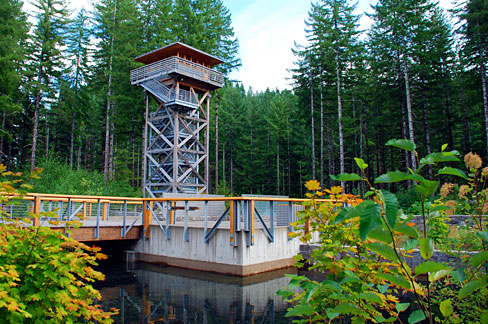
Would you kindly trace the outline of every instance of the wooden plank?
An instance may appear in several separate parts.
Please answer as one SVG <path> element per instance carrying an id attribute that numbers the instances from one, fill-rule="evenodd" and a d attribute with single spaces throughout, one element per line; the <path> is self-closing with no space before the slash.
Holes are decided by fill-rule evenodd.
<path id="1" fill-rule="evenodd" d="M 94 235 L 95 227 L 89 226 L 91 227 L 81 227 L 77 229 L 72 229 L 72 233 L 71 237 L 76 240 L 81 242 L 100 241 L 128 240 L 135 240 L 140 239 L 141 227 L 143 226 L 133 226 L 129 232 L 127 233 L 125 238 L 121 238 L 121 226 L 107 226 L 99 227 L 99 239 L 95 238 Z M 64 227 L 59 227 L 57 228 L 53 228 L 53 230 L 64 232 Z"/>

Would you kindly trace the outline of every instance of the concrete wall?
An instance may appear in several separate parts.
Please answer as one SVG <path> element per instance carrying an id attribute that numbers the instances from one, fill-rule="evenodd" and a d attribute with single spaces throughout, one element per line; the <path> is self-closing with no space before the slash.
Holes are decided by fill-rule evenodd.
<path id="1" fill-rule="evenodd" d="M 217 229 L 208 243 L 204 243 L 204 228 L 189 228 L 189 242 L 184 241 L 184 228 L 179 226 L 171 226 L 171 239 L 167 240 L 160 228 L 152 224 L 149 231 L 149 239 L 140 240 L 135 248 L 140 254 L 140 261 L 147 262 L 165 264 L 179 267 L 241 276 L 245 276 L 291 266 L 295 263 L 292 257 L 298 253 L 300 243 L 298 239 L 288 240 L 288 227 L 275 227 L 274 240 L 271 244 L 262 229 L 255 229 L 255 242 L 253 246 L 246 246 L 245 231 L 237 232 L 238 247 L 234 247 L 230 245 L 228 229 Z"/>

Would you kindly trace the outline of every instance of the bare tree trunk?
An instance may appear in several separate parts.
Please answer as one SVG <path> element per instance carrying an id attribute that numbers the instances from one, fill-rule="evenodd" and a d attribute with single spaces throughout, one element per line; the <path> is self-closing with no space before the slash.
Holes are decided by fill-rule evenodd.
<path id="1" fill-rule="evenodd" d="M 132 172 L 131 186 L 135 187 L 135 133 L 134 135 L 135 131 L 133 126 L 132 128 L 130 141 L 132 157 L 131 158 L 131 174 Z M 134 122 L 131 124 L 134 125 Z"/>
<path id="2" fill-rule="evenodd" d="M 413 121 L 413 116 L 411 98 L 410 89 L 409 72 L 406 59 L 405 54 L 400 56 L 400 57 L 404 75 L 405 87 L 406 95 L 407 111 L 408 123 L 409 139 L 413 142 L 415 142 L 414 128 Z M 412 150 L 411 155 L 411 167 L 414 172 L 417 168 L 417 163 L 415 154 Z M 406 40 L 402 39 L 402 44 L 405 48 L 405 41 Z"/>
<path id="3" fill-rule="evenodd" d="M 4 159 L 3 156 L 4 156 L 3 152 L 4 140 L 4 136 L 1 136 L 0 139 L 0 163 L 2 163 Z M 6 112 L 6 110 L 4 110 L 2 114 L 2 123 L 1 129 L 4 130 L 5 130 Z"/>
<path id="4" fill-rule="evenodd" d="M 110 124 L 110 133 L 109 155 L 109 163 L 108 167 L 109 175 L 109 179 L 111 179 L 111 181 L 114 177 L 114 125 L 112 121 Z M 112 106 L 112 110 L 113 112 L 113 108 Z"/>
<path id="5" fill-rule="evenodd" d="M 217 192 L 219 183 L 219 133 L 218 106 L 218 99 L 216 99 L 215 118 L 215 192 Z"/>
<path id="6" fill-rule="evenodd" d="M 32 142 L 30 167 L 31 171 L 32 172 L 35 166 L 36 158 L 37 141 L 38 133 L 38 126 L 39 112 L 41 96 L 41 90 L 40 86 L 41 86 L 43 70 L 42 67 L 42 58 L 41 60 L 38 78 L 38 87 L 36 95 L 35 104 L 34 114 L 33 119 L 33 123 Z M 41 54 L 41 59 L 42 57 L 42 52 Z"/>
<path id="7" fill-rule="evenodd" d="M 472 144 L 471 133 L 470 131 L 471 127 L 467 110 L 466 101 L 466 94 L 463 88 L 462 93 L 462 100 L 461 104 L 462 110 L 463 125 L 464 145 L 466 152 L 470 152 Z"/>
<path id="8" fill-rule="evenodd" d="M 77 170 L 81 169 L 80 168 L 81 160 L 81 151 L 82 147 L 81 142 L 82 144 L 81 135 L 78 135 L 79 145 L 78 144 L 77 157 Z"/>
<path id="9" fill-rule="evenodd" d="M 280 167 L 279 150 L 279 141 L 277 141 L 276 146 L 277 153 L 276 154 L 276 172 L 277 190 L 277 195 L 280 195 Z"/>
<path id="10" fill-rule="evenodd" d="M 74 110 L 72 114 L 71 126 L 71 130 L 70 147 L 70 162 L 69 160 L 70 165 L 70 169 L 73 169 L 73 161 L 74 149 L 74 145 L 75 121 L 75 117 L 76 113 Z"/>
<path id="11" fill-rule="evenodd" d="M 115 26 L 117 7 L 117 1 L 115 1 L 114 13 L 113 18 L 114 27 L 112 32 L 111 41 L 111 46 L 110 50 L 108 83 L 107 98 L 106 115 L 105 121 L 106 125 L 105 132 L 105 146 L 104 169 L 104 182 L 106 183 L 108 179 L 109 175 L 110 167 L 109 161 L 110 157 L 110 149 L 109 145 L 110 137 L 110 128 L 111 124 L 110 119 L 112 105 L 111 98 L 112 71 L 113 55 L 113 47 L 115 35 Z"/>
<path id="12" fill-rule="evenodd" d="M 328 173 L 331 174 L 335 175 L 336 174 L 335 165 L 335 158 L 334 154 L 335 150 L 335 146 L 332 137 L 332 131 L 331 122 L 332 118 L 326 114 L 325 113 L 326 119 L 327 136 L 328 156 Z M 331 187 L 333 184 L 334 186 L 334 181 L 330 179 L 329 179 Z"/>
<path id="13" fill-rule="evenodd" d="M 315 135 L 314 114 L 314 100 L 313 85 L 313 81 L 312 68 L 310 65 L 310 81 L 311 101 L 311 118 L 312 138 L 312 179 L 316 179 L 316 173 L 315 166 L 316 162 L 315 157 Z"/>
<path id="14" fill-rule="evenodd" d="M 483 103 L 485 122 L 486 145 L 487 153 L 487 157 L 488 155 L 488 93 L 486 77 L 486 69 L 483 61 L 480 64 L 480 69 L 482 85 Z"/>
<path id="15" fill-rule="evenodd" d="M 338 117 L 339 137 L 340 171 L 341 174 L 345 173 L 344 152 L 344 145 L 342 119 L 342 112 L 341 89 L 341 83 L 340 70 L 339 53 L 337 48 L 336 50 L 336 69 L 337 89 L 338 111 Z M 345 189 L 345 182 L 341 180 L 341 187 Z"/>
<path id="16" fill-rule="evenodd" d="M 425 142 L 426 153 L 427 155 L 431 153 L 430 132 L 428 120 L 427 109 L 427 102 L 425 92 L 425 88 L 424 81 L 422 81 L 422 87 L 421 89 L 423 105 L 423 122 L 424 126 Z M 427 168 L 430 181 L 431 180 L 433 179 L 433 173 L 432 166 L 428 164 Z"/>
<path id="17" fill-rule="evenodd" d="M 287 155 L 288 169 L 287 167 L 288 175 L 288 196 L 291 196 L 291 166 L 290 147 L 290 135 L 289 126 L 288 124 L 287 139 Z"/>
<path id="18" fill-rule="evenodd" d="M 402 100 L 401 106 L 402 122 L 402 132 L 403 138 L 407 138 L 408 134 L 408 129 L 407 122 L 405 116 L 406 114 L 404 101 Z M 407 168 L 411 165 L 410 162 L 410 155 L 408 151 L 406 150 L 404 150 L 405 159 L 405 163 Z"/>
<path id="19" fill-rule="evenodd" d="M 323 92 L 323 87 L 322 80 L 320 80 L 320 119 L 321 123 L 320 138 L 320 182 L 323 187 L 324 185 L 324 113 Z"/>
<path id="20" fill-rule="evenodd" d="M 46 129 L 45 138 L 45 159 L 47 160 L 49 156 L 49 148 L 50 142 L 49 144 L 50 136 L 50 132 L 48 122 L 48 114 L 46 110 L 45 117 L 45 125 Z"/>
<path id="21" fill-rule="evenodd" d="M 231 144 L 229 148 L 229 171 L 230 189 L 231 193 L 235 192 L 234 191 L 233 184 L 233 154 L 232 141 Z"/>

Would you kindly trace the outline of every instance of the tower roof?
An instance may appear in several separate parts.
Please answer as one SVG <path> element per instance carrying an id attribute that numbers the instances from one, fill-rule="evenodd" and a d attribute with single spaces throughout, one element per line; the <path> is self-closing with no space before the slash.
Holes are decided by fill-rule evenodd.
<path id="1" fill-rule="evenodd" d="M 225 62 L 220 59 L 212 55 L 180 42 L 176 42 L 152 51 L 139 56 L 135 58 L 135 61 L 140 62 L 145 64 L 149 64 L 172 56 L 177 56 L 181 57 L 185 56 L 193 58 L 205 63 L 212 67 L 219 64 Z"/>

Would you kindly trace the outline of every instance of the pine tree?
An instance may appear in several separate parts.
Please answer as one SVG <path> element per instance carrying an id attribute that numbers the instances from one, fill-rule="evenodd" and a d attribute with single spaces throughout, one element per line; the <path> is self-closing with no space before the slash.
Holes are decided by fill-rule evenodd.
<path id="1" fill-rule="evenodd" d="M 11 133 L 6 130 L 6 125 L 8 116 L 20 111 L 22 108 L 19 102 L 17 94 L 19 89 L 19 82 L 21 78 L 21 63 L 24 59 L 26 54 L 22 44 L 25 40 L 28 28 L 25 14 L 21 10 L 22 2 L 18 0 L 5 0 L 0 3 L 0 34 L 3 38 L 0 42 L 0 116 L 1 120 L 0 135 L 0 164 L 7 158 L 11 158 L 4 153 L 4 143 L 13 141 L 13 137 Z"/>
<path id="2" fill-rule="evenodd" d="M 34 97 L 34 110 L 32 134 L 32 142 L 30 168 L 34 169 L 36 162 L 36 155 L 38 136 L 38 124 L 41 105 L 54 96 L 56 89 L 56 84 L 55 80 L 59 77 L 63 65 L 61 47 L 64 43 L 64 36 L 68 12 L 64 0 L 38 0 L 34 4 L 38 11 L 36 17 L 37 21 L 32 38 L 32 53 L 31 64 L 34 69 L 35 79 L 31 86 L 31 92 Z M 48 143 L 48 136 L 46 136 L 46 144 Z M 46 154 L 47 154 L 48 147 L 46 145 Z"/>

